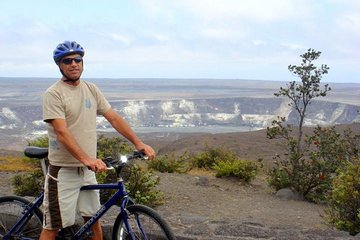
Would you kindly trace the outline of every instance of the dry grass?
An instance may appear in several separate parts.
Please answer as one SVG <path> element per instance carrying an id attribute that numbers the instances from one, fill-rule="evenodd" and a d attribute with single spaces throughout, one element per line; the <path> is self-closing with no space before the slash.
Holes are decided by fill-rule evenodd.
<path id="1" fill-rule="evenodd" d="M 205 169 L 196 168 L 191 169 L 189 172 L 186 173 L 193 176 L 215 176 L 215 172 L 214 171 L 210 171 Z"/>
<path id="2" fill-rule="evenodd" d="M 32 171 L 36 168 L 37 168 L 35 164 L 28 160 L 21 157 L 5 156 L 0 156 L 0 171 L 14 172 L 23 171 Z"/>

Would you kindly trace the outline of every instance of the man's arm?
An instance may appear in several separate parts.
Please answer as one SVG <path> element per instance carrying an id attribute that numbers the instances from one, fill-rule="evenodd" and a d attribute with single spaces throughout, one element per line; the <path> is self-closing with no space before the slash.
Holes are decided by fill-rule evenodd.
<path id="1" fill-rule="evenodd" d="M 125 120 L 111 108 L 103 115 L 117 131 L 132 143 L 133 143 L 136 149 L 139 150 L 143 150 L 147 156 L 152 160 L 155 156 L 155 152 L 152 147 L 148 145 L 143 143 L 134 132 Z"/>
<path id="2" fill-rule="evenodd" d="M 57 136 L 57 140 L 64 145 L 67 150 L 77 159 L 92 170 L 96 172 L 106 171 L 106 167 L 105 163 L 103 163 L 101 159 L 95 159 L 88 156 L 81 148 L 67 127 L 66 121 L 62 119 L 54 119 L 47 121 L 47 122 L 52 125 Z"/>

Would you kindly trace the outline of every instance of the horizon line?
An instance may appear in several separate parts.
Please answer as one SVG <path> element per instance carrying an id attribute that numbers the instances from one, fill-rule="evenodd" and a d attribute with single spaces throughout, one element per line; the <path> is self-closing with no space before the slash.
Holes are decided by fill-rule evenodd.
<path id="1" fill-rule="evenodd" d="M 248 81 L 252 81 L 265 82 L 263 81 L 270 82 L 282 82 L 289 83 L 287 82 L 292 82 L 294 81 L 281 80 L 271 80 L 257 79 L 227 78 L 210 78 L 212 77 L 207 78 L 203 77 L 199 78 L 194 78 L 174 77 L 85 77 L 80 79 L 122 79 L 143 80 L 147 80 L 158 79 L 156 80 L 164 79 L 185 80 L 235 80 Z M 36 77 L 30 76 L 31 77 L 26 77 L 20 76 L 22 77 L 4 76 L 6 77 L 0 76 L 0 79 L 9 78 L 18 78 L 27 79 L 31 78 L 42 79 L 60 79 L 60 77 Z M 321 83 L 328 84 L 326 83 L 345 84 L 360 84 L 360 83 L 356 82 L 334 82 L 330 81 L 330 82 L 325 81 L 321 81 Z"/>

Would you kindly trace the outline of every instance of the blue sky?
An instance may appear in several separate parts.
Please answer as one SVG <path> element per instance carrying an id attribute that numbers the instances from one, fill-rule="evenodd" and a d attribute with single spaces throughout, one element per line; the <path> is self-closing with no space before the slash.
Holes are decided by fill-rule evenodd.
<path id="1" fill-rule="evenodd" d="M 300 55 L 310 48 L 321 51 L 322 55 L 316 64 L 327 64 L 330 68 L 329 74 L 324 76 L 323 82 L 347 82 L 360 83 L 360 1 L 356 0 L 165 0 L 107 0 L 103 1 L 87 0 L 68 1 L 48 0 L 0 0 L 0 77 L 57 77 L 61 75 L 52 59 L 52 52 L 58 43 L 67 40 L 75 40 L 86 49 L 84 77 L 129 78 L 202 78 L 249 79 L 287 81 L 296 80 L 286 67 L 290 64 L 300 64 Z"/>

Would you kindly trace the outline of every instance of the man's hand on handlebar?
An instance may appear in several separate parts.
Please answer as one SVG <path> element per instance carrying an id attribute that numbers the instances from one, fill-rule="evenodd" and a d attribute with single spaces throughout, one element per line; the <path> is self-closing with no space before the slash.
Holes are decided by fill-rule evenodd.
<path id="1" fill-rule="evenodd" d="M 87 167 L 91 170 L 95 172 L 103 172 L 107 170 L 107 166 L 106 165 L 101 159 L 94 159 L 96 160 L 89 161 L 87 165 Z"/>
<path id="2" fill-rule="evenodd" d="M 155 153 L 154 149 L 150 146 L 146 144 L 142 143 L 140 144 L 136 146 L 135 146 L 138 151 L 141 151 L 145 153 L 145 154 L 148 158 L 150 160 L 154 159 L 156 154 Z"/>

